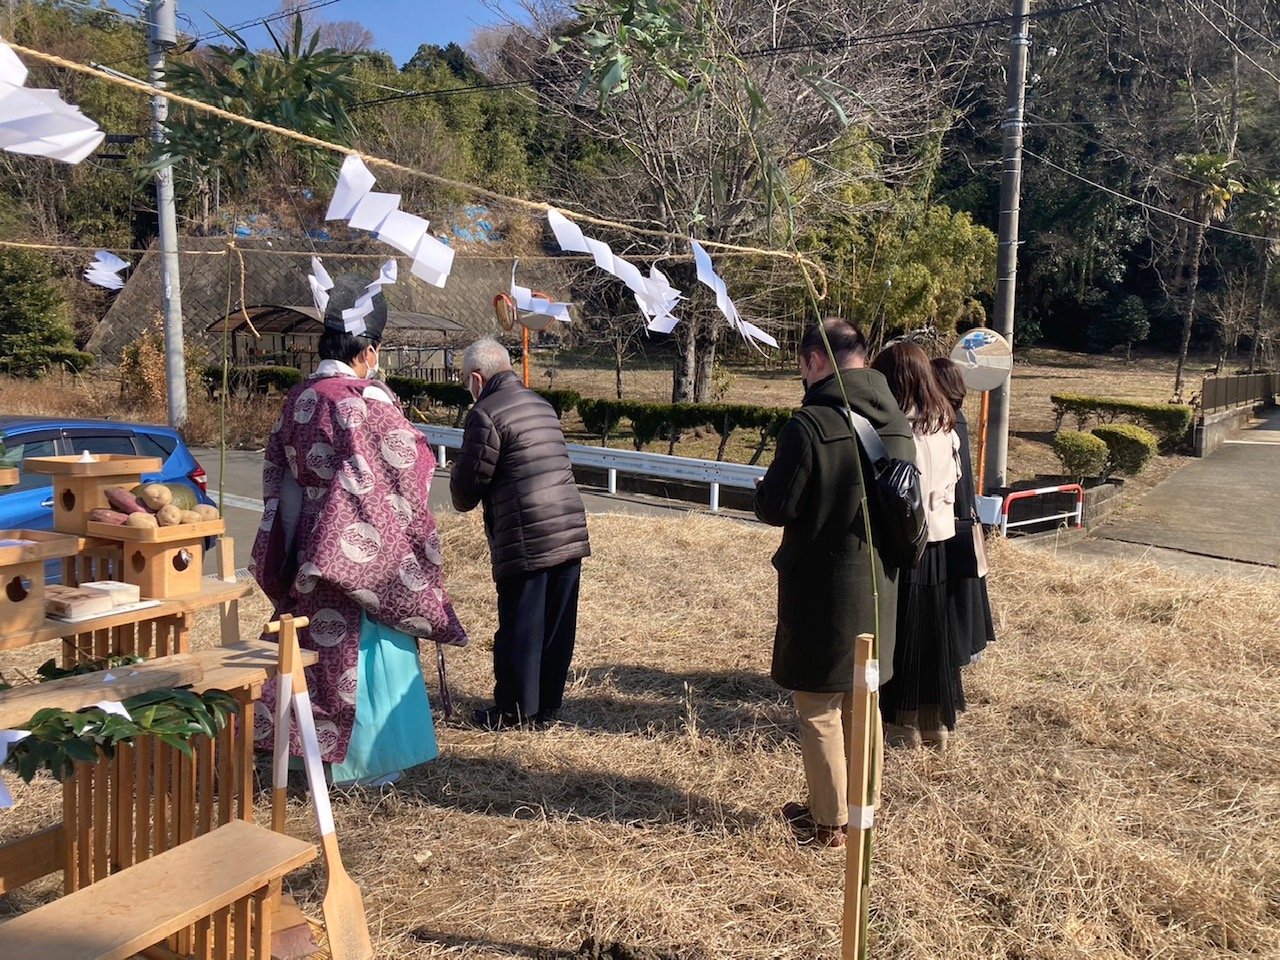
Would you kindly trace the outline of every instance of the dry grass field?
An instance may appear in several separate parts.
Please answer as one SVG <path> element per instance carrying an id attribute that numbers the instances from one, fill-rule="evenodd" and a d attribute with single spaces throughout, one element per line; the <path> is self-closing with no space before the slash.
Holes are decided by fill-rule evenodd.
<path id="1" fill-rule="evenodd" d="M 436 719 L 443 754 L 392 789 L 343 793 L 334 800 L 344 856 L 364 892 L 379 958 L 571 958 L 587 938 L 650 950 L 604 956 L 801 960 L 838 957 L 842 855 L 796 849 L 776 809 L 803 792 L 798 749 L 789 703 L 767 676 L 773 620 L 775 531 L 718 517 L 663 519 L 592 515 L 593 556 L 585 564 L 577 657 L 563 724 L 544 732 L 485 733 Z M 1273 583 L 1183 578 L 1137 562 L 1078 568 L 1004 541 L 991 545 L 998 642 L 965 678 L 971 704 L 950 752 L 890 752 L 876 829 L 871 956 L 879 960 L 1110 960 L 1275 957 L 1280 937 L 1280 615 Z M 479 517 L 442 514 L 449 588 L 473 639 L 470 648 L 448 652 L 455 697 L 465 713 L 489 691 L 494 598 Z M 57 787 L 46 779 L 17 789 L 18 807 L 0 814 L 0 837 L 57 817 Z M 318 868 L 310 868 L 288 882 L 309 911 L 318 913 Z M 290 830 L 311 837 L 310 811 L 300 793 L 290 804 Z M 0 915 L 47 896 L 52 881 L 0 901 Z M 267 613 L 261 600 L 244 605 L 242 623 L 252 632 Z M 438 708 L 432 650 L 423 653 L 434 705 Z M 211 643 L 217 628 L 206 615 L 200 637 Z"/>

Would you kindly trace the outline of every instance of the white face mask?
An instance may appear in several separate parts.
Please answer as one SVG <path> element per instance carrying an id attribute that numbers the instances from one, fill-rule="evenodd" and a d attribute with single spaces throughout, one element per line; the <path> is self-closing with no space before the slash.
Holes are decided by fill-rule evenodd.
<path id="1" fill-rule="evenodd" d="M 477 384 L 477 377 L 474 371 L 473 373 L 468 375 L 467 379 L 468 383 L 467 387 L 468 391 L 472 398 L 473 402 L 478 401 L 480 394 L 483 390 L 483 383 Z"/>

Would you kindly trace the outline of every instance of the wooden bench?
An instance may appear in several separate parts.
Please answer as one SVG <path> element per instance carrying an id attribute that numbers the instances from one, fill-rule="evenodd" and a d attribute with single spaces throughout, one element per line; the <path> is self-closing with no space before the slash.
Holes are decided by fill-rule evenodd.
<path id="1" fill-rule="evenodd" d="M 314 845 L 243 821 L 234 821 L 0 925 L 0 956 L 6 960 L 125 960 L 178 934 L 191 942 L 181 952 L 203 957 L 267 960 L 270 956 L 271 887 L 285 875 L 316 857 Z"/>

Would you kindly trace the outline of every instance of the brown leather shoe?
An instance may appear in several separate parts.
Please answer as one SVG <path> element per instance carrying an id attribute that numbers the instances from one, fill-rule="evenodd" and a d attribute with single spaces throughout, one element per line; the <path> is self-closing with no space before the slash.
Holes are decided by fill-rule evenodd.
<path id="1" fill-rule="evenodd" d="M 815 848 L 831 849 L 842 848 L 846 843 L 846 828 L 842 826 L 831 826 L 816 824 L 811 844 Z"/>
<path id="2" fill-rule="evenodd" d="M 816 827 L 810 808 L 806 805 L 798 802 L 787 802 L 781 809 L 781 815 L 794 832 L 812 834 Z"/>

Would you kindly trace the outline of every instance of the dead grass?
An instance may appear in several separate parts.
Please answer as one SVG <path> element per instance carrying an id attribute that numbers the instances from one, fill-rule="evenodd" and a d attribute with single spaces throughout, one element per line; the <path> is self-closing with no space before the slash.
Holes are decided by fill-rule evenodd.
<path id="1" fill-rule="evenodd" d="M 778 534 L 754 525 L 694 515 L 676 520 L 592 515 L 593 556 L 585 566 L 577 656 L 563 725 L 543 733 L 482 733 L 436 720 L 443 756 L 384 793 L 355 791 L 335 799 L 346 864 L 363 887 L 379 957 L 568 957 L 586 937 L 652 947 L 682 958 L 822 958 L 837 957 L 843 858 L 794 849 L 775 810 L 803 793 L 799 757 L 788 700 L 767 678 L 775 583 L 768 559 Z M 965 677 L 970 700 L 953 752 L 893 752 L 886 759 L 884 805 L 877 818 L 872 956 L 880 960 L 939 958 L 1034 960 L 1275 956 L 1280 930 L 1280 614 L 1273 583 L 1184 578 L 1138 562 L 1079 567 L 1001 542 L 993 545 L 993 594 L 1000 642 Z M 464 711 L 488 697 L 494 600 L 479 518 L 442 514 L 450 589 L 474 640 L 470 648 L 449 653 L 454 691 Z M 17 791 L 21 805 L 0 819 L 4 835 L 57 816 L 56 788 L 46 781 Z M 318 867 L 289 881 L 310 910 L 318 908 Z M 295 798 L 289 827 L 311 836 L 309 809 Z M 267 615 L 259 599 L 242 612 L 249 631 Z M 216 637 L 214 618 L 204 615 L 200 636 Z"/>
<path id="2" fill-rule="evenodd" d="M 40 381 L 0 376 L 0 412 L 9 415 L 102 419 L 141 423 L 164 424 L 169 422 L 166 407 L 138 407 L 121 403 L 120 381 L 105 375 L 78 377 L 56 374 Z M 228 447 L 232 449 L 261 449 L 280 408 L 279 397 L 230 398 L 225 420 Z M 219 446 L 222 433 L 222 410 L 201 391 L 191 390 L 188 397 L 188 420 L 180 432 L 190 446 Z"/>

